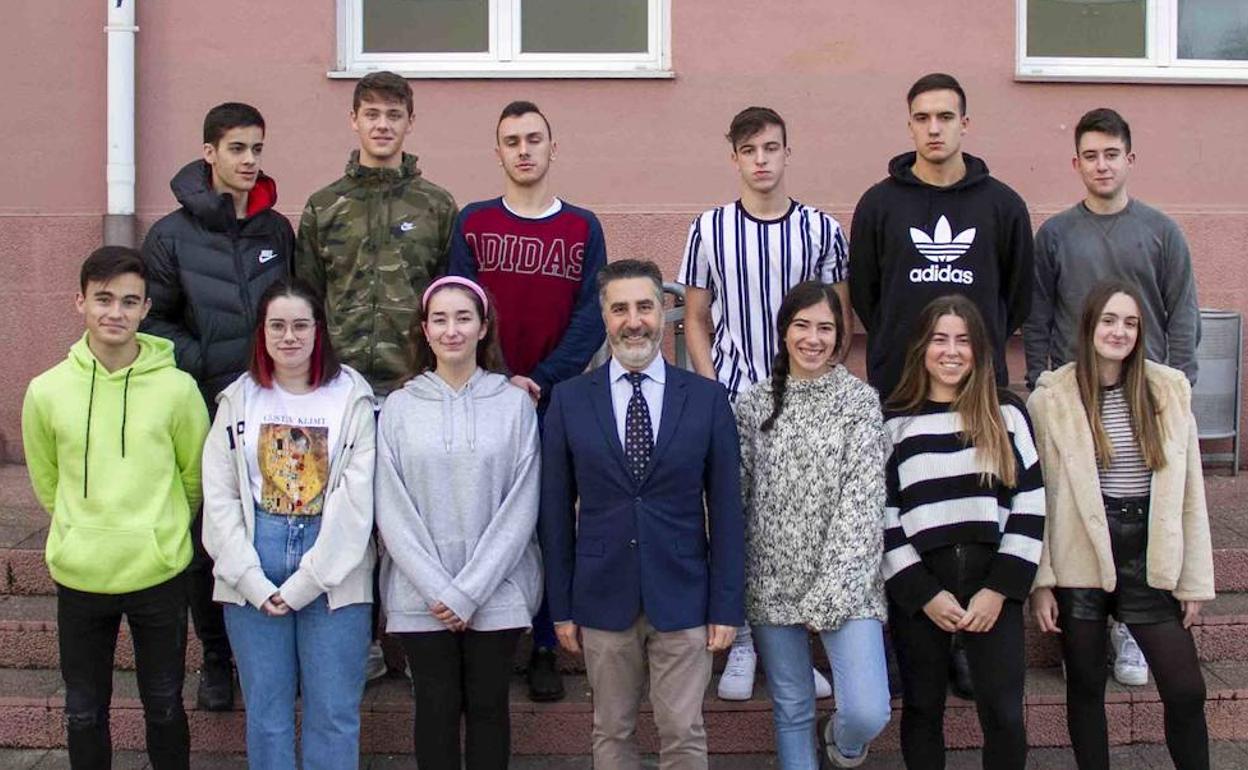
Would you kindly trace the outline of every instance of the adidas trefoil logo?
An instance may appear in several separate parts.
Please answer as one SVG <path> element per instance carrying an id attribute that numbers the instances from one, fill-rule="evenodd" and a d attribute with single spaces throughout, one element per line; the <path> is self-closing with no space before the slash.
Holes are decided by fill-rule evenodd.
<path id="1" fill-rule="evenodd" d="M 964 284 L 968 285 L 974 282 L 973 270 L 954 268 L 948 264 L 963 256 L 973 244 L 977 228 L 968 228 L 954 236 L 948 220 L 943 214 L 937 222 L 933 232 L 930 236 L 922 229 L 911 227 L 909 231 L 912 242 L 923 257 L 934 264 L 924 268 L 913 268 L 908 276 L 913 283 L 933 283 L 942 282 Z"/>
<path id="2" fill-rule="evenodd" d="M 910 228 L 910 236 L 917 250 L 930 261 L 937 263 L 945 263 L 953 261 L 963 256 L 973 243 L 976 233 L 976 228 L 969 228 L 954 236 L 949 222 L 943 214 L 937 222 L 932 237 L 919 228 Z"/>

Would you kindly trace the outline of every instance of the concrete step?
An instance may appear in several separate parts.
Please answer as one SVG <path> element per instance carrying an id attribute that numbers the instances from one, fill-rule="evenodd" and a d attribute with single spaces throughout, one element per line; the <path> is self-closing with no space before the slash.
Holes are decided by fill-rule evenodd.
<path id="1" fill-rule="evenodd" d="M 0 595 L 38 596 L 55 594 L 55 586 L 45 564 L 43 551 L 46 534 L 46 528 L 25 538 L 20 546 L 0 547 Z M 1248 591 L 1248 544 L 1241 546 L 1215 547 L 1213 554 L 1216 590 L 1220 593 Z"/>
<path id="2" fill-rule="evenodd" d="M 0 669 L 0 746 L 29 749 L 64 748 L 63 686 L 57 671 Z M 557 704 L 534 704 L 524 698 L 522 681 L 517 677 L 512 684 L 513 751 L 519 755 L 582 755 L 589 752 L 592 712 L 587 681 L 580 676 L 567 678 L 569 698 Z M 732 703 L 717 700 L 710 688 L 704 704 L 710 749 L 715 754 L 759 754 L 774 751 L 770 704 L 763 681 L 751 701 Z M 362 750 L 366 753 L 407 754 L 412 748 L 412 707 L 408 682 L 390 679 L 367 689 L 363 705 Z M 1204 663 L 1209 699 L 1206 710 L 1212 740 L 1248 741 L 1248 662 Z M 1107 700 L 1111 744 L 1157 743 L 1163 739 L 1162 706 L 1154 687 L 1124 688 L 1110 681 Z M 1034 669 L 1028 672 L 1026 711 L 1030 746 L 1057 747 L 1070 745 L 1065 724 L 1065 692 L 1059 669 Z M 194 706 L 195 676 L 189 676 L 185 692 L 194 745 L 228 753 L 244 751 L 245 720 L 240 701 L 235 711 L 220 713 L 200 712 Z M 142 710 L 132 672 L 116 674 L 111 720 L 115 748 L 135 751 L 143 746 Z M 973 705 L 951 697 L 946 712 L 946 741 L 951 748 L 978 747 L 982 740 Z M 637 733 L 644 752 L 657 751 L 650 705 L 644 700 Z M 874 746 L 880 752 L 898 750 L 899 700 L 893 701 L 894 718 Z M 831 701 L 820 701 L 820 711 L 831 708 Z"/>
<path id="3" fill-rule="evenodd" d="M 24 465 L 0 465 L 0 594 L 43 595 L 54 593 L 54 587 L 43 560 L 43 550 L 47 532 L 48 516 L 34 499 Z M 1214 553 L 1216 587 L 1219 592 L 1248 591 L 1248 473 L 1237 476 L 1206 475 L 1205 483 Z"/>
<path id="4" fill-rule="evenodd" d="M 9 770 L 69 770 L 68 756 L 64 750 L 24 749 L 0 749 L 0 766 Z M 1166 747 L 1154 743 L 1111 747 L 1110 764 L 1117 768 L 1133 768 L 1168 767 L 1170 762 Z M 590 756 L 563 757 L 546 756 L 514 757 L 510 763 L 511 770 L 593 770 Z M 1211 765 L 1214 770 L 1242 770 L 1248 766 L 1248 742 L 1216 741 L 1211 743 Z M 709 759 L 709 770 L 772 770 L 778 766 L 774 755 L 750 754 L 746 755 L 712 755 Z M 1042 748 L 1029 751 L 1028 766 L 1034 770 L 1065 770 L 1073 766 L 1074 759 L 1068 748 Z M 248 770 L 246 757 L 239 754 L 207 753 L 197 752 L 192 763 L 196 770 Z M 367 754 L 361 756 L 360 770 L 416 770 L 415 759 L 409 755 Z M 899 753 L 873 750 L 861 770 L 904 770 L 904 764 Z M 977 770 L 981 767 L 979 750 L 948 751 L 947 760 L 949 770 Z M 116 752 L 113 764 L 115 770 L 145 770 L 149 767 L 145 755 L 137 752 Z M 644 770 L 657 770 L 657 756 L 648 755 L 641 760 Z"/>
<path id="5" fill-rule="evenodd" d="M 0 596 L 0 668 L 58 668 L 59 662 L 55 596 Z M 1193 629 L 1199 655 L 1202 661 L 1248 661 L 1248 593 L 1228 593 L 1219 596 L 1205 608 L 1199 623 Z M 1032 667 L 1059 666 L 1061 661 L 1060 644 L 1057 636 L 1042 634 L 1028 621 L 1026 644 L 1027 663 Z M 133 669 L 133 651 L 127 626 L 123 623 L 116 655 L 116 667 L 123 669 Z M 584 659 L 559 651 L 559 667 L 564 673 L 584 673 Z M 197 670 L 203 660 L 200 646 L 192 631 L 188 640 L 187 665 L 189 670 Z M 516 671 L 522 671 L 529 658 L 531 639 L 525 636 L 516 653 Z M 820 645 L 813 645 L 815 665 L 825 671 L 829 668 Z M 389 659 L 397 664 L 403 656 L 394 642 L 387 642 Z M 716 669 L 721 671 L 724 655 L 716 659 Z"/>
<path id="6" fill-rule="evenodd" d="M 1203 608 L 1200 620 L 1192 629 L 1200 659 L 1207 662 L 1220 661 L 1248 661 L 1248 592 L 1223 593 Z M 1060 666 L 1061 662 L 1061 650 L 1059 636 L 1041 633 L 1028 615 L 1025 641 L 1028 667 Z"/>
<path id="7" fill-rule="evenodd" d="M 0 669 L 7 668 L 29 669 L 36 668 L 57 669 L 59 665 L 58 626 L 56 616 L 56 597 L 45 595 L 0 595 Z M 127 624 L 122 622 L 116 652 L 115 667 L 129 670 L 134 668 L 133 648 Z M 202 648 L 192 629 L 188 634 L 187 663 L 188 670 L 198 670 L 202 662 Z M 584 673 L 584 660 L 560 650 L 558 654 L 559 669 L 566 673 Z M 516 656 L 516 671 L 522 671 L 527 664 L 531 651 L 531 637 L 526 635 L 519 644 Z M 395 666 L 402 661 L 403 655 L 398 643 L 387 636 L 383 638 L 388 660 Z M 722 657 L 717 661 L 717 669 L 722 669 Z"/>

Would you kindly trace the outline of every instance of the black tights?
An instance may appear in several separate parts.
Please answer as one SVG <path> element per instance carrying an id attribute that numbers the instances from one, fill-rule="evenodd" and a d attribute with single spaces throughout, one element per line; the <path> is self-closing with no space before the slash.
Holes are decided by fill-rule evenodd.
<path id="1" fill-rule="evenodd" d="M 398 634 L 411 670 L 415 707 L 414 733 L 416 765 L 423 770 L 458 770 L 466 765 L 467 770 L 506 770 L 510 755 L 510 715 L 509 694 L 515 647 L 524 630 L 516 628 L 496 631 L 428 632 Z M 461 720 L 464 726 L 464 745 L 461 752 L 460 732 Z"/>
<path id="2" fill-rule="evenodd" d="M 1207 728 L 1204 712 L 1206 690 L 1192 635 L 1178 620 L 1152 624 L 1128 624 L 1154 676 L 1163 703 L 1165 736 L 1168 749 L 1177 770 L 1207 770 L 1210 766 Z M 1060 621 L 1062 649 L 1066 668 L 1067 694 L 1067 722 L 1079 770 L 1109 770 L 1108 734 L 1104 700 L 1107 674 L 1106 651 L 1106 626 L 1104 621 L 1088 621 L 1065 618 Z"/>

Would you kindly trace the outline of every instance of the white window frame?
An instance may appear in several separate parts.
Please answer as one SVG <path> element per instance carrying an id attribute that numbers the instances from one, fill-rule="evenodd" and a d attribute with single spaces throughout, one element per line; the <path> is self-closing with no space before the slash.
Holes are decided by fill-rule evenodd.
<path id="1" fill-rule="evenodd" d="M 670 78 L 675 76 L 670 67 L 670 0 L 648 0 L 648 53 L 521 53 L 521 0 L 489 0 L 489 51 L 477 53 L 367 53 L 363 51 L 362 0 L 337 0 L 337 67 L 327 75 L 332 78 L 358 78 L 374 71 L 389 70 L 410 78 Z"/>
<path id="2" fill-rule="evenodd" d="M 1145 58 L 1055 57 L 1027 56 L 1027 8 L 1029 0 L 1016 0 L 1017 35 L 1016 40 L 1016 81 L 1054 81 L 1248 84 L 1248 61 L 1179 59 L 1178 54 L 1178 0 L 1146 0 L 1146 25 Z"/>

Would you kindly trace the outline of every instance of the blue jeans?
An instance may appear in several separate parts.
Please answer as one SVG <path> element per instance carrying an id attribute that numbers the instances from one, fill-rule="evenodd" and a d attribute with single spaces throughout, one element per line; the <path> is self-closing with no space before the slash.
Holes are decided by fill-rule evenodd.
<path id="1" fill-rule="evenodd" d="M 845 622 L 839 629 L 819 633 L 832 666 L 836 712 L 833 722 L 833 736 L 840 752 L 847 756 L 859 756 L 887 724 L 891 715 L 881 622 L 873 619 L 856 619 Z M 820 766 L 815 742 L 816 700 L 811 672 L 812 660 L 808 639 L 809 631 L 803 626 L 754 625 L 752 629 L 755 646 L 765 670 L 772 701 L 778 763 L 781 770 L 817 770 Z"/>
<path id="2" fill-rule="evenodd" d="M 330 610 L 325 593 L 301 610 L 272 618 L 251 605 L 225 605 L 226 626 L 234 652 L 246 706 L 248 759 L 250 766 L 270 770 L 295 770 L 295 697 L 302 698 L 302 765 L 305 770 L 351 770 L 358 767 L 359 753 L 360 707 L 365 681 L 365 665 L 370 636 L 371 605 L 361 603 Z M 298 568 L 301 557 L 316 543 L 321 517 L 273 515 L 256 508 L 254 544 L 265 575 L 279 587 Z"/>

